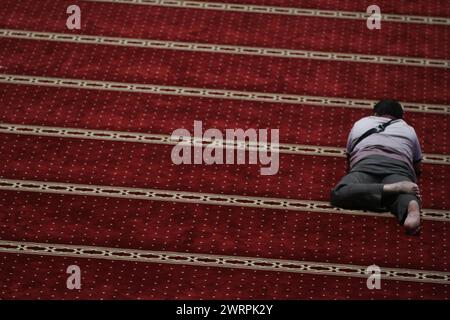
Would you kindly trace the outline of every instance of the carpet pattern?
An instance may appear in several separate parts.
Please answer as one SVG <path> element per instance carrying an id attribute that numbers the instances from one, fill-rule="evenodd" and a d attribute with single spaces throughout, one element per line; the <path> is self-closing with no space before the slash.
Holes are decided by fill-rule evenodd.
<path id="1" fill-rule="evenodd" d="M 3 0 L 0 19 L 0 299 L 450 299 L 450 138 L 450 5 L 445 1 L 377 1 L 384 15 L 381 30 L 368 30 L 366 25 L 368 1 L 223 0 L 219 2 L 170 0 L 24 1 Z M 329 206 L 329 191 L 346 171 L 344 149 L 348 132 L 354 122 L 369 113 L 374 101 L 384 98 L 398 99 L 406 106 L 405 120 L 416 128 L 424 153 L 424 173 L 419 182 L 423 197 L 423 234 L 408 238 L 390 215 L 337 209 Z M 171 132 L 181 127 L 193 131 L 194 120 L 203 121 L 203 128 L 229 129 L 280 128 L 280 169 L 275 176 L 260 176 L 261 165 L 176 165 L 171 162 Z M 75 3 L 81 8 L 82 30 L 66 29 L 66 7 Z M 82 271 L 81 290 L 67 290 L 67 266 L 78 265 Z M 382 288 L 368 290 L 366 268 L 375 264 L 381 268 Z M 226 148 L 239 150 L 247 146 L 245 142 L 220 141 Z"/>

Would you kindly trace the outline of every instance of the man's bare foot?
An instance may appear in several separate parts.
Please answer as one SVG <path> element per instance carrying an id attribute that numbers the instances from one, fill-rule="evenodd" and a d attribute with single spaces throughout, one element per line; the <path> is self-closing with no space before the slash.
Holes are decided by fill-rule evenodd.
<path id="1" fill-rule="evenodd" d="M 383 191 L 387 193 L 407 193 L 419 195 L 420 191 L 418 185 L 412 182 L 408 181 L 403 181 L 399 182 L 390 184 L 385 184 L 383 187 Z"/>
<path id="2" fill-rule="evenodd" d="M 408 213 L 406 219 L 404 223 L 406 234 L 411 235 L 418 235 L 420 232 L 421 227 L 420 226 L 420 208 L 418 202 L 414 200 L 413 200 L 409 202 L 408 207 Z"/>

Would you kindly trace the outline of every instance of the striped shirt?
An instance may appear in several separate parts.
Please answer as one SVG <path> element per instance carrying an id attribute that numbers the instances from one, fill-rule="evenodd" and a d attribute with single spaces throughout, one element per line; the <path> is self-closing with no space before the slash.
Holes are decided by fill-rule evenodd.
<path id="1" fill-rule="evenodd" d="M 352 168 L 357 162 L 366 157 L 372 155 L 380 155 L 406 162 L 414 173 L 413 163 L 422 160 L 422 153 L 419 141 L 414 128 L 409 126 L 404 120 L 400 119 L 389 125 L 383 132 L 372 134 L 361 141 L 354 149 L 350 156 L 350 168 Z M 355 123 L 349 135 L 347 142 L 347 153 L 355 141 L 367 131 L 391 120 L 389 117 L 370 116 L 361 119 Z"/>

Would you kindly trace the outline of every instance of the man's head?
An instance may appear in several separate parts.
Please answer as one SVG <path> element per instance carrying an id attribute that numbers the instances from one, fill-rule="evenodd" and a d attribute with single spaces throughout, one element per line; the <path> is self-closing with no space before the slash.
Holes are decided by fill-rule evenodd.
<path id="1" fill-rule="evenodd" d="M 374 108 L 374 112 L 376 116 L 391 116 L 398 119 L 402 119 L 404 111 L 401 105 L 398 101 L 386 99 L 387 100 L 382 100 L 375 105 Z"/>

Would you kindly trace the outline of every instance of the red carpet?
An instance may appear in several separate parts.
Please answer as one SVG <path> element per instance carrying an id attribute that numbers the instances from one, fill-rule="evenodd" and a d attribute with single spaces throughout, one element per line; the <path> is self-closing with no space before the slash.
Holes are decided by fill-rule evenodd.
<path id="1" fill-rule="evenodd" d="M 81 7 L 82 29 L 73 31 L 66 29 L 66 9 L 73 1 L 3 0 L 0 19 L 0 299 L 450 299 L 450 41 L 450 5 L 445 1 L 376 1 L 389 21 L 382 21 L 382 30 L 368 30 L 363 13 L 371 3 L 363 1 L 224 0 L 216 3 L 201 1 L 74 1 Z M 338 210 L 328 205 L 329 191 L 345 172 L 344 145 L 353 122 L 366 115 L 374 101 L 384 98 L 398 99 L 406 106 L 406 121 L 415 127 L 425 154 L 423 178 L 419 181 L 423 197 L 423 231 L 420 237 L 408 237 L 390 215 Z M 204 129 L 280 129 L 280 170 L 275 176 L 260 176 L 261 165 L 178 165 L 172 164 L 170 134 L 179 127 L 193 131 L 194 120 L 202 121 Z M 381 268 L 381 289 L 367 289 L 365 268 L 375 264 Z M 67 290 L 67 266 L 78 265 L 82 273 L 80 290 Z"/>

